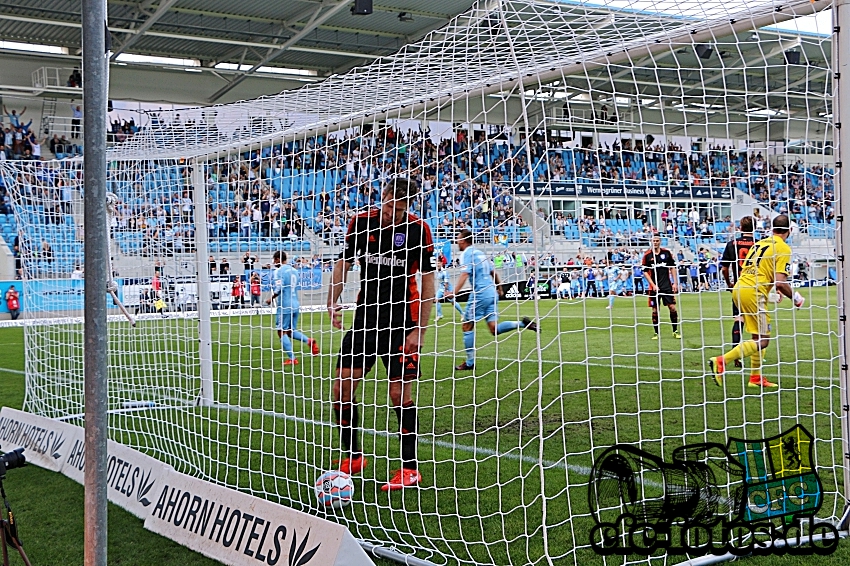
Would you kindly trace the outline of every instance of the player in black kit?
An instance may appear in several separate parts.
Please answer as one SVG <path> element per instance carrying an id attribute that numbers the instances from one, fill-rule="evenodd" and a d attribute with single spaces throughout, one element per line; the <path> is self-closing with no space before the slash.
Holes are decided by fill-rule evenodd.
<path id="1" fill-rule="evenodd" d="M 746 216 L 739 221 L 740 234 L 738 238 L 727 243 L 721 258 L 721 272 L 726 283 L 728 291 L 732 292 L 734 286 L 737 281 L 743 263 L 754 244 L 753 229 L 754 225 L 752 217 Z M 743 320 L 734 301 L 732 301 L 733 320 L 732 339 L 733 345 L 738 345 L 741 341 L 741 328 Z M 736 367 L 742 367 L 742 363 L 739 358 L 734 361 Z"/>
<path id="2" fill-rule="evenodd" d="M 659 302 L 668 307 L 673 330 L 674 338 L 680 339 L 681 335 L 678 331 L 678 315 L 675 296 L 678 292 L 678 286 L 676 282 L 676 267 L 673 255 L 668 249 L 661 247 L 661 240 L 658 235 L 654 235 L 651 240 L 652 248 L 646 251 L 642 260 L 644 276 L 648 283 L 649 305 L 652 309 L 652 319 L 655 332 L 652 340 L 658 340 L 659 334 L 659 317 L 658 310 Z"/>
<path id="3" fill-rule="evenodd" d="M 352 219 L 345 238 L 345 248 L 335 265 L 328 297 L 328 310 L 335 328 L 342 329 L 341 308 L 338 304 L 347 273 L 356 260 L 360 267 L 360 287 L 353 324 L 342 340 L 333 391 L 335 412 L 345 456 L 339 470 L 352 475 L 361 472 L 368 463 L 359 446 L 359 413 L 355 393 L 361 379 L 380 358 L 390 379 L 389 394 L 400 425 L 402 466 L 382 489 L 387 491 L 416 486 L 421 480 L 416 458 L 418 420 L 416 407 L 412 397 L 413 381 L 419 377 L 419 353 L 428 323 L 435 293 L 433 245 L 430 228 L 407 210 L 418 190 L 413 182 L 399 178 L 390 181 L 383 191 L 381 207 L 359 214 Z M 414 277 L 421 272 L 421 297 Z"/>

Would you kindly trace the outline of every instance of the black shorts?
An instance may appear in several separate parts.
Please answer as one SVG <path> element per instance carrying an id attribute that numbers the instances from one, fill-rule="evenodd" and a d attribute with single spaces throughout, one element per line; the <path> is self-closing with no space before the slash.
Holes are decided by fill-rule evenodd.
<path id="1" fill-rule="evenodd" d="M 648 295 L 648 306 L 652 308 L 658 308 L 659 303 L 665 306 L 676 305 L 676 298 L 671 289 L 660 290 L 656 289 L 657 290 L 650 291 Z"/>
<path id="2" fill-rule="evenodd" d="M 344 336 L 336 366 L 337 369 L 362 369 L 364 374 L 369 373 L 379 357 L 386 369 L 390 380 L 413 380 L 419 377 L 419 354 L 404 355 L 404 345 L 407 335 L 414 330 L 399 328 L 397 329 L 376 330 L 350 329 Z"/>

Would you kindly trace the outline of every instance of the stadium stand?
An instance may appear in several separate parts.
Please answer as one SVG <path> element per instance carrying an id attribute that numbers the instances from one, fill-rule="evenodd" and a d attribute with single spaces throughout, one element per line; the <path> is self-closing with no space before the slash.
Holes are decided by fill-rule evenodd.
<path id="1" fill-rule="evenodd" d="M 427 132 L 401 132 L 389 127 L 363 135 L 323 135 L 266 147 L 224 158 L 206 170 L 210 247 L 211 253 L 267 252 L 279 246 L 287 251 L 312 251 L 304 231 L 309 229 L 328 244 L 339 244 L 355 211 L 377 203 L 381 185 L 393 175 L 414 176 L 421 182 L 423 197 L 413 210 L 429 223 L 437 239 L 449 239 L 458 228 L 471 228 L 480 242 L 512 244 L 534 240 L 529 223 L 514 211 L 512 189 L 518 183 L 533 181 L 545 188 L 548 183 L 704 186 L 731 186 L 777 212 L 790 212 L 802 231 L 814 238 L 834 237 L 834 171 L 804 167 L 801 161 L 785 167 L 770 163 L 761 155 L 716 146 L 703 153 L 683 150 L 680 146 L 631 147 L 631 139 L 602 147 L 569 147 L 537 140 L 528 143 L 532 158 L 528 160 L 526 143 L 503 135 L 487 136 L 479 130 L 471 140 L 466 130 L 435 143 Z M 187 166 L 162 165 L 152 160 L 132 177 L 113 173 L 108 188 L 122 199 L 112 230 L 115 239 L 123 254 L 157 256 L 192 252 L 194 237 L 193 206 Z M 69 161 L 67 166 L 49 173 L 54 190 L 27 203 L 11 203 L 0 181 L 4 197 L 0 233 L 7 242 L 16 236 L 13 205 L 35 218 L 37 229 L 25 237 L 27 249 L 34 250 L 44 242 L 57 242 L 56 260 L 41 267 L 57 274 L 69 274 L 81 260 L 81 245 L 68 204 L 71 196 L 63 188 L 79 169 Z M 579 217 L 556 211 L 545 217 L 555 235 L 588 247 L 645 246 L 652 229 L 642 216 Z M 695 254 L 702 245 L 717 248 L 732 236 L 730 218 L 719 220 L 681 207 L 664 210 L 658 230 L 670 246 L 674 240 Z M 133 124 L 112 124 L 117 143 L 140 130 Z M 150 129 L 188 128 L 187 124 L 163 124 L 154 113 Z M 65 148 L 62 138 L 50 142 L 59 157 Z M 17 158 L 13 151 L 6 145 L 7 158 Z M 75 145 L 69 156 L 82 149 Z"/>

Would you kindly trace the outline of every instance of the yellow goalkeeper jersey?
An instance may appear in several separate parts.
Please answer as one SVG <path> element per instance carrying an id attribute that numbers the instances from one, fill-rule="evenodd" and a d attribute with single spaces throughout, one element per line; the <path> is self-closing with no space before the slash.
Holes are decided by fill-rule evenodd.
<path id="1" fill-rule="evenodd" d="M 791 263 L 791 248 L 783 239 L 776 236 L 772 236 L 761 240 L 754 244 L 741 265 L 741 274 L 735 286 L 738 290 L 751 289 L 766 296 L 773 287 L 777 273 L 783 273 L 790 277 Z"/>

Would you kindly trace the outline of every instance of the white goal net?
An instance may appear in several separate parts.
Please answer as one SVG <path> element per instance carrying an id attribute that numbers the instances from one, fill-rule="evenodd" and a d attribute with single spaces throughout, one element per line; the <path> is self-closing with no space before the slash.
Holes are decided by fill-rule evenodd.
<path id="1" fill-rule="evenodd" d="M 398 54 L 293 91 L 248 102 L 151 114 L 148 127 L 110 149 L 107 188 L 119 201 L 110 220 L 110 253 L 119 297 L 139 322 L 133 328 L 116 308 L 110 308 L 109 345 L 110 437 L 165 461 L 177 470 L 341 522 L 360 540 L 424 564 L 536 565 L 667 561 L 664 549 L 601 556 L 598 548 L 627 543 L 593 527 L 628 513 L 656 528 L 688 516 L 718 529 L 735 520 L 785 523 L 798 516 L 838 524 L 848 503 L 839 352 L 839 275 L 835 249 L 839 211 L 833 131 L 831 4 L 823 1 L 573 2 L 486 0 Z M 82 349 L 82 163 L 1 161 L 2 181 L 11 193 L 20 241 L 27 358 L 26 410 L 54 418 L 80 419 L 83 412 Z M 758 264 L 767 247 L 748 260 L 742 230 L 767 239 L 777 217 L 790 219 L 788 268 L 773 260 L 805 303 L 766 302 L 737 325 L 725 278 Z M 353 504 L 334 510 L 319 509 L 313 486 L 317 477 L 359 457 Z M 417 188 L 407 216 L 384 220 L 386 188 L 401 180 Z M 433 290 L 437 294 L 418 357 L 397 351 Z M 297 306 L 276 291 L 277 251 L 298 277 Z M 350 266 L 337 300 L 343 328 L 334 328 L 326 308 L 331 282 Z M 750 334 L 763 314 L 770 317 L 769 343 L 755 356 Z M 385 490 L 397 469 L 417 470 L 417 486 Z M 349 397 L 338 369 L 366 374 Z M 720 388 L 706 361 L 728 353 Z M 734 258 L 722 259 L 730 241 Z"/>

